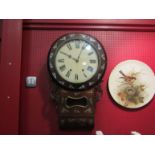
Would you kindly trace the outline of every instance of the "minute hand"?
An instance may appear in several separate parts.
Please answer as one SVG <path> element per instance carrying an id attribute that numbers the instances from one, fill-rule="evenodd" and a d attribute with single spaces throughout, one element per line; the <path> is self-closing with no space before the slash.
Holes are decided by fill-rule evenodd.
<path id="1" fill-rule="evenodd" d="M 85 49 L 88 44 L 85 44 L 80 51 L 79 55 L 78 56 L 77 61 L 79 61 L 82 51 Z"/>
<path id="2" fill-rule="evenodd" d="M 77 61 L 79 61 L 81 54 L 83 50 L 82 48 L 78 56 Z"/>

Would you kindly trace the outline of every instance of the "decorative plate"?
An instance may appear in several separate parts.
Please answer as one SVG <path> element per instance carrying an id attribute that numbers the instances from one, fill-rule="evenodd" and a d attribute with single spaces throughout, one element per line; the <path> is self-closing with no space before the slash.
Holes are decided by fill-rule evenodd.
<path id="1" fill-rule="evenodd" d="M 153 97 L 155 93 L 155 77 L 154 73 L 150 67 L 146 64 L 143 62 L 135 60 L 128 60 L 120 63 L 113 69 L 110 75 L 108 85 L 110 93 L 115 102 L 124 107 L 134 109 L 142 107 L 149 103 Z"/>

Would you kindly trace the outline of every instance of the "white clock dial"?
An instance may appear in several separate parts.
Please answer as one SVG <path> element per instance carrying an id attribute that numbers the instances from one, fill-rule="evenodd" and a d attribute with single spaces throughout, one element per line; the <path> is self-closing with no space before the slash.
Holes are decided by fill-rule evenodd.
<path id="1" fill-rule="evenodd" d="M 89 80 L 96 74 L 98 67 L 98 57 L 96 52 L 94 48 L 84 40 L 72 40 L 63 45 L 57 52 L 55 60 L 55 64 L 58 74 L 64 79 L 69 82 L 74 83 L 81 83 L 85 82 Z"/>

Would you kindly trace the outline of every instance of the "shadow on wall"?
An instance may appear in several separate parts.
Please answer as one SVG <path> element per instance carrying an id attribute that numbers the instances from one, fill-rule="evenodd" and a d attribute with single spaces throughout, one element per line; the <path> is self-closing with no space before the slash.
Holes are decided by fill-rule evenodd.
<path id="1" fill-rule="evenodd" d="M 51 80 L 49 76 L 47 75 L 49 75 L 47 69 L 47 64 L 44 64 L 41 69 L 39 77 L 41 78 L 38 78 L 42 80 L 39 81 L 40 85 L 40 93 L 43 100 L 43 107 L 42 112 L 44 119 L 46 119 L 48 121 L 49 125 L 50 133 L 48 134 L 57 134 L 58 128 L 56 124 L 57 124 L 56 110 L 55 106 L 56 107 L 51 98 L 50 95 L 52 85 L 51 84 Z"/>

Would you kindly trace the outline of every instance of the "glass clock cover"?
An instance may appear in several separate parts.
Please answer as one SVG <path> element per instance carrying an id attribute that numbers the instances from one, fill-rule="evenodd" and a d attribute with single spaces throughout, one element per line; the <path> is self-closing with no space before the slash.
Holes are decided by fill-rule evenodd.
<path id="1" fill-rule="evenodd" d="M 55 60 L 55 65 L 58 72 L 61 77 L 67 81 L 73 83 L 82 83 L 87 81 L 93 77 L 96 73 L 98 68 L 98 56 L 94 48 L 88 43 L 82 40 L 72 40 L 74 41 L 70 41 L 64 44 L 57 52 Z"/>
<path id="2" fill-rule="evenodd" d="M 52 46 L 49 52 L 48 61 L 48 67 L 51 77 L 58 83 L 65 88 L 82 90 L 88 88 L 92 86 L 98 82 L 102 80 L 101 79 L 105 70 L 106 64 L 106 58 L 104 50 L 100 43 L 94 38 L 88 35 L 82 34 L 77 34 L 69 34 L 62 37 L 57 40 Z"/>

